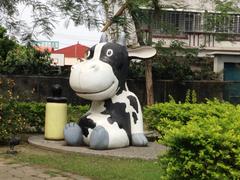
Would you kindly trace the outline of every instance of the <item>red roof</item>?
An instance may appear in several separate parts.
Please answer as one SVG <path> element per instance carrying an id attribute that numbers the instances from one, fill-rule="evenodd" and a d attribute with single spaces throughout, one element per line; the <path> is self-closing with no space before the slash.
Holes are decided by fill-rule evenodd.
<path id="1" fill-rule="evenodd" d="M 83 58 L 85 53 L 89 48 L 90 47 L 87 47 L 78 43 L 79 44 L 77 44 L 67 47 L 60 49 L 54 51 L 53 53 L 58 54 L 64 54 L 65 57 Z"/>

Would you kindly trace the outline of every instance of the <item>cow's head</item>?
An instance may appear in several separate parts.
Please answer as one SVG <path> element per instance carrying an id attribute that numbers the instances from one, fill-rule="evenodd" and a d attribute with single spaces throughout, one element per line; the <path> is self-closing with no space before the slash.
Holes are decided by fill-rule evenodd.
<path id="1" fill-rule="evenodd" d="M 133 50 L 128 53 L 126 46 L 125 38 L 125 34 L 123 32 L 117 42 L 118 43 L 108 42 L 105 34 L 102 35 L 100 42 L 88 50 L 87 54 L 86 59 L 82 59 L 78 64 L 72 66 L 71 70 L 70 79 L 70 84 L 71 88 L 75 91 L 77 95 L 83 98 L 91 100 L 104 100 L 112 97 L 118 92 L 124 89 L 127 76 L 128 72 L 129 60 L 131 57 L 136 58 L 148 58 L 156 54 L 155 49 L 147 49 L 148 53 L 144 56 L 143 50 Z M 151 55 L 149 57 L 149 50 L 151 51 L 150 53 Z M 139 53 L 135 52 L 139 51 Z M 137 55 L 140 54 L 140 56 Z"/>

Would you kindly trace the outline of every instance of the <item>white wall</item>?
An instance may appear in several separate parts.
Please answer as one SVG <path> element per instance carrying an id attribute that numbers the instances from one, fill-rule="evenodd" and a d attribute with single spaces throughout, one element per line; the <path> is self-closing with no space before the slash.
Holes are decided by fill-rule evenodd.
<path id="1" fill-rule="evenodd" d="M 203 10 L 213 11 L 215 9 L 215 5 L 214 5 L 213 1 L 209 0 L 160 0 L 159 3 L 161 5 L 168 6 L 172 6 L 176 8 L 180 8 L 196 10 L 202 11 Z"/>
<path id="2" fill-rule="evenodd" d="M 52 53 L 50 56 L 52 59 L 52 64 L 50 65 L 57 66 L 64 66 L 65 64 L 64 58 L 64 54 L 56 54 Z"/>
<path id="3" fill-rule="evenodd" d="M 214 58 L 214 72 L 219 73 L 220 75 L 220 80 L 223 80 L 224 78 L 224 63 L 240 63 L 240 54 L 230 55 L 232 54 L 216 54 Z"/>
<path id="4" fill-rule="evenodd" d="M 75 64 L 79 61 L 78 60 L 77 58 L 73 58 L 65 57 L 65 65 L 70 65 L 70 66 Z"/>

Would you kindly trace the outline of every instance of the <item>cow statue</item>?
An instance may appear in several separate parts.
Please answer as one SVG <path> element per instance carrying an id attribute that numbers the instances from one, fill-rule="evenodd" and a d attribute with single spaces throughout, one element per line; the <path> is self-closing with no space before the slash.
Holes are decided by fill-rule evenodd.
<path id="1" fill-rule="evenodd" d="M 141 107 L 138 99 L 134 93 L 128 90 L 126 81 L 128 72 L 129 62 L 131 58 L 149 58 L 155 55 L 156 51 L 154 48 L 148 47 L 132 50 L 128 52 L 126 45 L 125 35 L 123 32 L 116 43 L 112 42 L 107 42 L 107 38 L 106 33 L 102 35 L 100 42 L 88 50 L 86 59 L 82 59 L 78 64 L 72 66 L 70 77 L 70 85 L 77 95 L 85 99 L 92 101 L 90 109 L 86 114 L 81 117 L 79 123 L 70 123 L 66 125 L 64 129 L 65 141 L 70 145 L 75 145 L 82 140 L 84 144 L 88 145 L 92 149 L 109 149 L 125 147 L 130 145 L 137 146 L 147 146 L 148 142 L 143 131 L 143 123 Z"/>

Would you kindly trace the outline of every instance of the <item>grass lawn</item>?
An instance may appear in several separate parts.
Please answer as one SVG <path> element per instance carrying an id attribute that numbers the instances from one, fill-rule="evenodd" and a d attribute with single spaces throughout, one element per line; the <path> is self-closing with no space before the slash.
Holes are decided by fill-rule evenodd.
<path id="1" fill-rule="evenodd" d="M 94 156 L 82 155 L 74 153 L 66 153 L 54 152 L 37 148 L 27 144 L 23 144 L 16 147 L 19 152 L 16 156 L 10 155 L 6 155 L 6 151 L 7 147 L 0 147 L 0 157 L 10 158 L 14 160 L 14 161 L 28 163 L 34 165 L 39 165 L 48 168 L 53 168 L 67 172 L 75 173 L 83 176 L 87 176 L 93 179 L 139 179 L 146 179 L 151 180 L 160 179 L 160 175 L 161 171 L 157 161 L 152 161 L 133 159 L 127 159 L 108 157 Z"/>

